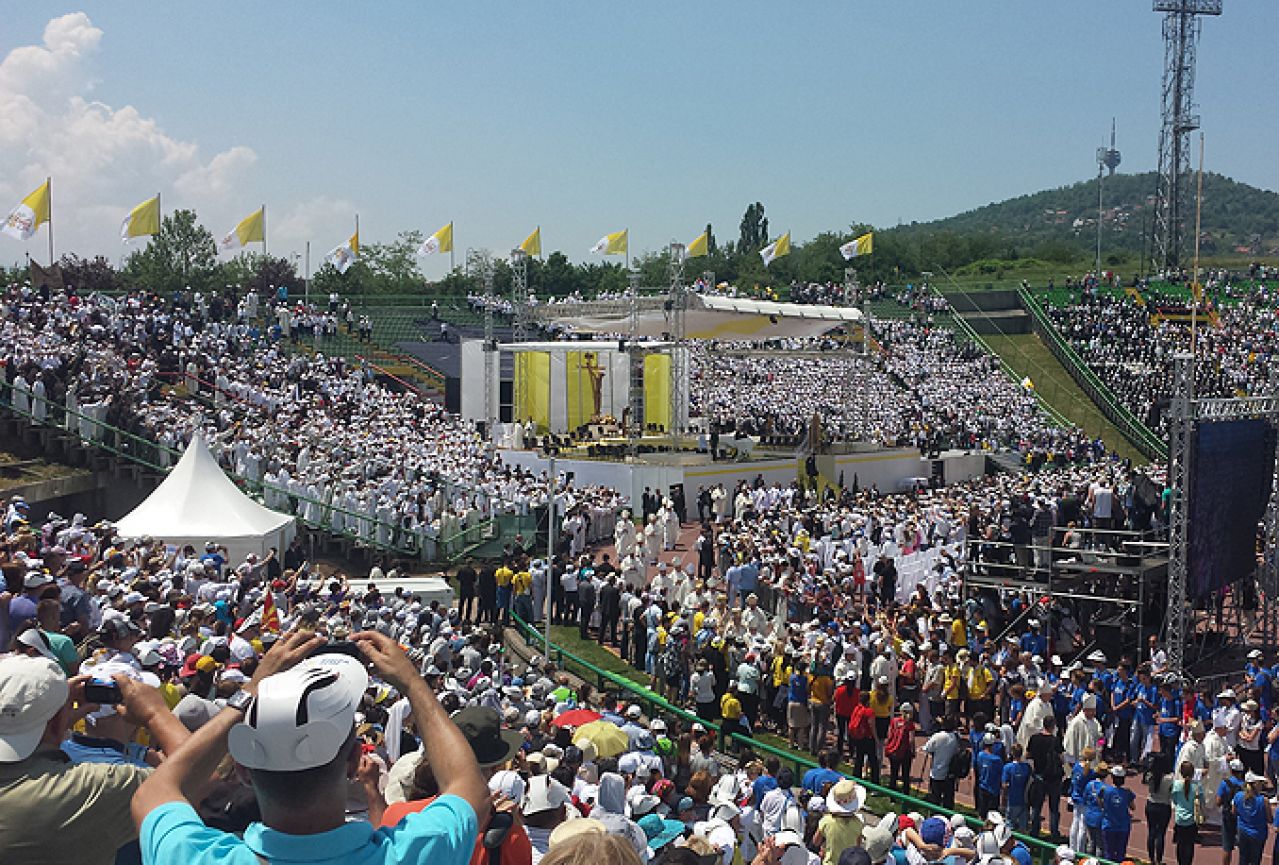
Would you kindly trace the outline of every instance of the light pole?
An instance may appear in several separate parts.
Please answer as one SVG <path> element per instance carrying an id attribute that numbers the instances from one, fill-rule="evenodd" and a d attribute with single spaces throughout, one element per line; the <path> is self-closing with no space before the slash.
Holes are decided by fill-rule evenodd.
<path id="1" fill-rule="evenodd" d="M 548 450 L 549 463 L 548 478 L 547 541 L 547 583 L 545 597 L 544 628 L 545 636 L 545 653 L 549 658 L 550 650 L 550 638 L 553 586 L 556 576 L 553 564 L 555 543 L 554 525 L 556 516 L 556 489 L 557 485 L 555 452 L 553 448 Z"/>

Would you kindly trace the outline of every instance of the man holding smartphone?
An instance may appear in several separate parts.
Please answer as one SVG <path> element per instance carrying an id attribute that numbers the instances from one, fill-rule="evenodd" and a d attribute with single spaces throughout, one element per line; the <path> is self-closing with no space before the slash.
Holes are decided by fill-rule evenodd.
<path id="1" fill-rule="evenodd" d="M 150 770 L 124 758 L 72 761 L 63 749 L 70 726 L 88 709 L 98 708 L 88 703 L 84 690 L 90 676 L 77 676 L 69 681 L 55 660 L 37 649 L 34 656 L 19 654 L 0 659 L 0 848 L 8 859 L 34 865 L 108 865 L 115 861 L 117 849 L 137 837 L 129 815 L 130 800 Z M 171 754 L 188 738 L 188 732 L 169 711 L 159 692 L 124 675 L 115 678 L 128 722 L 147 727 L 160 750 Z"/>

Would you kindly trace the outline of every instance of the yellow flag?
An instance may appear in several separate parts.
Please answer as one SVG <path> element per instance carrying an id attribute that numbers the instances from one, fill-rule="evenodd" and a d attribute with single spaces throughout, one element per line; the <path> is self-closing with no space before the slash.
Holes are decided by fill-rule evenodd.
<path id="1" fill-rule="evenodd" d="M 542 251 L 540 232 L 540 225 L 520 244 L 519 249 L 528 255 L 536 257 L 541 255 Z"/>
<path id="2" fill-rule="evenodd" d="M 453 251 L 453 223 L 450 222 L 425 240 L 417 250 L 417 255 L 425 255 L 437 253 L 449 252 Z"/>
<path id="3" fill-rule="evenodd" d="M 221 249 L 228 250 L 241 248 L 252 242 L 263 242 L 265 238 L 265 206 L 244 218 L 229 232 L 223 238 L 220 245 Z"/>
<path id="4" fill-rule="evenodd" d="M 840 247 L 840 251 L 845 259 L 850 259 L 854 257 L 871 254 L 873 251 L 873 232 L 869 232 L 852 240 Z"/>
<path id="5" fill-rule="evenodd" d="M 134 207 L 123 221 L 121 228 L 121 239 L 126 242 L 131 238 L 155 235 L 159 233 L 161 220 L 160 209 L 160 196 L 156 195 Z"/>
<path id="6" fill-rule="evenodd" d="M 592 253 L 608 255 L 626 255 L 628 251 L 628 230 L 624 230 L 608 234 L 601 238 L 591 249 Z"/>
<path id="7" fill-rule="evenodd" d="M 791 247 L 789 230 L 777 240 L 770 244 L 760 251 L 761 257 L 766 267 L 775 259 L 788 255 Z"/>
<path id="8" fill-rule="evenodd" d="M 7 217 L 0 232 L 25 241 L 35 235 L 39 226 L 50 221 L 51 201 L 50 180 L 46 179 L 45 183 L 24 198 Z"/>
<path id="9" fill-rule="evenodd" d="M 687 245 L 685 254 L 687 258 L 700 257 L 708 255 L 708 233 L 705 231 Z"/>

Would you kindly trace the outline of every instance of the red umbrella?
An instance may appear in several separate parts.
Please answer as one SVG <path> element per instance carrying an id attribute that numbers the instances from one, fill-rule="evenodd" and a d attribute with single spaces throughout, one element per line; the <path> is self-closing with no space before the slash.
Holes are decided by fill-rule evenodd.
<path id="1" fill-rule="evenodd" d="M 598 720 L 602 717 L 601 714 L 592 710 L 579 708 L 566 711 L 555 718 L 553 724 L 560 727 L 569 727 L 576 728 Z"/>

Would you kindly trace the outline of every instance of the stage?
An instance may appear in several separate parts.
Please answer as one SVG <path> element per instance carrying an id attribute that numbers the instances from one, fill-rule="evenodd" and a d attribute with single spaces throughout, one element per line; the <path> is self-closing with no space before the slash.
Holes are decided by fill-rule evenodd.
<path id="1" fill-rule="evenodd" d="M 690 513 L 694 513 L 697 489 L 722 484 L 730 492 L 740 480 L 752 485 L 758 477 L 766 484 L 788 485 L 802 477 L 805 459 L 797 456 L 771 456 L 741 461 L 712 461 L 709 454 L 688 451 L 643 453 L 623 460 L 556 457 L 556 473 L 572 474 L 574 486 L 604 485 L 628 494 L 633 505 L 637 508 L 645 487 L 669 495 L 672 487 L 682 485 Z M 934 460 L 922 458 L 915 448 L 895 448 L 844 454 L 818 455 L 818 469 L 824 482 L 862 488 L 876 487 L 883 493 L 899 492 L 915 481 L 930 479 L 939 468 L 947 485 L 983 475 L 987 459 L 984 453 L 949 452 Z M 534 450 L 500 449 L 499 454 L 508 464 L 541 473 L 548 468 L 548 458 Z"/>

